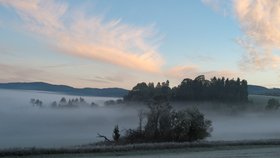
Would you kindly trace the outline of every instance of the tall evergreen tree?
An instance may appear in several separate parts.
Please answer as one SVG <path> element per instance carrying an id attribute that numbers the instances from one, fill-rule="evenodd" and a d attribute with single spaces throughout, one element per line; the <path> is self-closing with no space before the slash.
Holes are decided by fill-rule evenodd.
<path id="1" fill-rule="evenodd" d="M 119 128 L 118 125 L 116 125 L 113 131 L 113 138 L 116 143 L 118 143 L 120 138 Z"/>

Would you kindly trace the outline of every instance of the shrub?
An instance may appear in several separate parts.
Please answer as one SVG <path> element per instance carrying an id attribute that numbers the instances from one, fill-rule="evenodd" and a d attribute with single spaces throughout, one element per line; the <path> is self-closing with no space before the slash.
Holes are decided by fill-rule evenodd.
<path id="1" fill-rule="evenodd" d="M 272 98 L 268 100 L 267 105 L 265 108 L 267 110 L 278 110 L 280 106 L 279 101 L 276 99 Z"/>
<path id="2" fill-rule="evenodd" d="M 212 122 L 204 117 L 204 114 L 200 112 L 197 108 L 187 109 L 179 111 L 175 111 L 169 103 L 165 100 L 154 100 L 149 106 L 149 111 L 146 116 L 147 122 L 143 131 L 138 129 L 136 130 L 129 129 L 126 133 L 125 140 L 130 143 L 141 142 L 145 141 L 146 142 L 159 142 L 176 141 L 176 142 L 191 141 L 189 142 L 205 139 L 203 138 L 209 137 L 212 130 Z"/>
<path id="3" fill-rule="evenodd" d="M 120 135 L 118 125 L 116 125 L 113 131 L 113 138 L 116 143 L 118 143 L 120 138 Z"/>

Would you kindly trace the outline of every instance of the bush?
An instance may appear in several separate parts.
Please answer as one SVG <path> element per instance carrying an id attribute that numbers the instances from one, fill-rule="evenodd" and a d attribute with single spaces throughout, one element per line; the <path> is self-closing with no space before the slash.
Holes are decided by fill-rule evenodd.
<path id="1" fill-rule="evenodd" d="M 278 110 L 280 106 L 279 101 L 276 99 L 272 98 L 270 99 L 269 99 L 266 107 L 264 108 L 267 110 Z"/>
<path id="2" fill-rule="evenodd" d="M 212 122 L 204 117 L 204 114 L 200 112 L 197 108 L 188 109 L 179 111 L 175 111 L 169 103 L 165 100 L 154 100 L 149 106 L 149 111 L 146 116 L 147 122 L 143 131 L 138 129 L 136 130 L 129 129 L 126 133 L 125 140 L 130 143 L 141 142 L 162 142 L 173 141 L 177 142 L 190 141 L 190 142 L 204 139 L 209 136 L 212 131 Z"/>
<path id="3" fill-rule="evenodd" d="M 42 107 L 43 106 L 43 102 L 41 100 L 32 98 L 30 101 L 30 102 L 33 106 Z"/>
<path id="4" fill-rule="evenodd" d="M 118 125 L 116 125 L 113 131 L 113 138 L 116 143 L 118 143 L 120 138 L 120 135 Z"/>
<path id="5" fill-rule="evenodd" d="M 115 105 L 117 103 L 113 100 L 108 100 L 104 102 L 104 105 L 107 106 Z"/>

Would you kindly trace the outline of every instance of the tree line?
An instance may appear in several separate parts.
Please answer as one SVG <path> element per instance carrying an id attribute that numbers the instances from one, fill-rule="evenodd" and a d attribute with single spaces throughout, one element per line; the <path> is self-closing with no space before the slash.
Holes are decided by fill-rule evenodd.
<path id="1" fill-rule="evenodd" d="M 247 88 L 248 86 L 246 80 L 240 80 L 240 78 L 234 79 L 230 79 L 222 77 L 220 78 L 214 77 L 209 80 L 205 79 L 205 75 L 201 75 L 192 80 L 188 78 L 184 79 L 179 85 L 172 88 L 170 88 L 168 79 L 166 82 L 159 83 L 159 81 L 156 86 L 152 82 L 147 84 L 146 82 L 139 83 L 134 87 L 129 92 L 124 98 L 124 101 L 150 101 L 153 97 L 161 95 L 165 96 L 169 99 L 175 101 L 210 101 L 233 102 L 248 102 L 248 92 Z"/>
<path id="2" fill-rule="evenodd" d="M 93 102 L 91 103 L 85 102 L 87 101 L 83 98 L 82 97 L 69 99 L 67 102 L 67 99 L 64 97 L 63 97 L 57 102 L 58 101 L 53 101 L 50 105 L 50 107 L 55 108 L 67 108 L 76 107 L 85 106 L 96 107 L 99 105 Z M 32 98 L 30 100 L 30 104 L 37 107 L 43 107 L 43 102 L 41 100 Z M 120 104 L 122 100 L 120 100 L 114 101 L 113 99 L 113 103 L 115 104 L 119 103 Z M 107 101 L 110 102 L 111 104 L 111 101 Z"/>

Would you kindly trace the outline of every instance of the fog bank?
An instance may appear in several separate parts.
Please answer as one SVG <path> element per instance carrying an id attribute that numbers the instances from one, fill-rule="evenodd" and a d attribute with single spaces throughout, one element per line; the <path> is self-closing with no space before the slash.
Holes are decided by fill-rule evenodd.
<path id="1" fill-rule="evenodd" d="M 111 99 L 119 99 L 117 98 L 91 97 L 82 97 L 89 103 L 93 102 L 97 103 L 100 107 L 68 108 L 50 108 L 51 102 L 58 101 L 63 97 L 68 99 L 76 98 L 80 96 L 69 96 L 61 94 L 31 91 L 0 90 L 0 148 L 21 147 L 56 147 L 77 145 L 91 143 L 102 140 L 101 138 L 97 138 L 97 132 L 111 138 L 113 127 L 118 124 L 122 133 L 129 128 L 135 128 L 139 125 L 137 115 L 140 108 L 135 106 L 111 106 L 107 107 L 103 106 L 105 101 Z M 272 113 L 260 112 L 244 112 L 233 114 L 209 111 L 209 110 L 202 110 L 206 117 L 213 121 L 213 129 L 212 136 L 207 140 L 228 140 L 261 139 L 280 139 L 280 126 L 278 126 L 280 118 L 279 112 Z M 43 101 L 43 108 L 34 107 L 29 103 L 31 98 L 39 99 Z"/>

